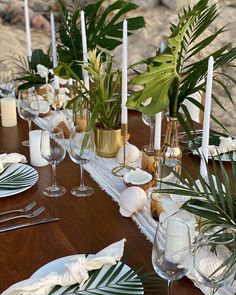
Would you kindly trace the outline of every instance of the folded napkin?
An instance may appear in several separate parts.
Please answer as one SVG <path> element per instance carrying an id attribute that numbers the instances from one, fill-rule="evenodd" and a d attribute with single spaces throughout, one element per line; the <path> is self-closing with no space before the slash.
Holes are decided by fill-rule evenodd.
<path id="1" fill-rule="evenodd" d="M 60 273 L 56 272 L 52 272 L 44 277 L 38 278 L 31 278 L 17 283 L 13 285 L 3 292 L 2 295 L 48 295 L 53 288 L 57 285 L 64 287 L 68 287 L 74 284 L 78 283 L 81 285 L 83 285 L 89 277 L 88 273 L 89 271 L 101 268 L 103 265 L 108 264 L 114 265 L 118 260 L 119 262 L 123 255 L 125 238 L 105 248 L 99 252 L 95 255 L 89 255 L 87 258 L 83 255 L 77 255 L 71 258 L 68 263 L 65 264 L 65 271 Z"/>
<path id="2" fill-rule="evenodd" d="M 209 153 L 213 156 L 217 156 L 217 155 L 226 153 L 236 151 L 236 138 L 226 137 L 220 137 L 220 142 L 219 146 L 213 145 L 209 145 L 208 147 Z M 199 148 L 200 154 L 202 150 L 202 147 Z"/>
<path id="3" fill-rule="evenodd" d="M 25 156 L 18 153 L 9 153 L 11 154 L 3 153 L 5 154 L 0 154 L 0 173 L 4 171 L 5 168 L 3 167 L 7 164 L 16 163 L 22 162 L 20 163 L 27 163 L 26 158 Z"/>

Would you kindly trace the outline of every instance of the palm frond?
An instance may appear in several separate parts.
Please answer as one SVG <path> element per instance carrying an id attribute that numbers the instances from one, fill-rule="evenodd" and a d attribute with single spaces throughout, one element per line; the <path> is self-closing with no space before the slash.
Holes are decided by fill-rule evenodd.
<path id="1" fill-rule="evenodd" d="M 143 73 L 136 72 L 136 76 L 131 82 L 131 84 L 142 86 L 143 89 L 135 92 L 129 99 L 127 105 L 130 109 L 135 109 L 148 114 L 154 114 L 163 110 L 168 107 L 171 116 L 176 116 L 178 111 L 185 99 L 190 97 L 199 90 L 198 83 L 206 77 L 209 56 L 213 56 L 215 61 L 214 66 L 214 72 L 225 65 L 229 65 L 236 59 L 236 48 L 232 48 L 231 44 L 227 44 L 222 47 L 215 50 L 201 60 L 196 61 L 197 56 L 204 56 L 204 51 L 206 47 L 210 45 L 226 31 L 226 27 L 222 27 L 210 35 L 207 31 L 217 18 L 219 14 L 216 3 L 209 6 L 208 0 L 201 0 L 192 8 L 188 7 L 183 10 L 183 14 L 179 15 L 179 20 L 177 24 L 171 24 L 170 30 L 171 34 L 168 40 L 168 47 L 161 55 L 159 51 L 155 57 L 147 59 L 143 64 L 147 64 L 146 71 Z M 233 103 L 233 100 L 227 85 L 227 81 L 219 79 L 219 71 L 217 71 L 216 81 L 224 91 L 229 100 Z M 222 99 L 213 92 L 213 98 L 220 107 L 223 107 Z M 201 87 L 201 91 L 205 92 L 205 81 Z M 234 80 L 225 76 L 223 77 L 235 84 Z M 147 105 L 144 104 L 147 99 L 151 99 L 151 103 Z M 198 107 L 203 108 L 200 103 Z M 218 123 L 216 119 L 213 119 Z"/>
<path id="2" fill-rule="evenodd" d="M 104 8 L 103 6 L 104 0 L 100 0 L 95 3 L 89 4 L 84 8 L 86 19 L 86 24 L 87 44 L 88 50 L 92 50 L 97 46 L 102 49 L 109 50 L 113 50 L 122 43 L 122 23 L 121 18 L 129 12 L 136 9 L 138 7 L 135 3 L 130 3 L 124 0 L 118 0 Z M 80 79 L 82 78 L 82 72 L 80 64 L 74 61 L 82 61 L 82 45 L 80 23 L 80 8 L 75 6 L 69 7 L 66 5 L 64 0 L 58 0 L 60 10 L 62 17 L 62 22 L 59 29 L 59 45 L 58 52 L 60 61 L 66 63 L 72 63 L 71 67 Z M 145 26 L 144 18 L 140 16 L 141 17 L 127 18 L 128 24 L 128 34 L 132 35 L 134 31 Z"/>
<path id="3" fill-rule="evenodd" d="M 107 265 L 100 269 L 99 270 L 91 271 L 89 280 L 82 286 L 76 284 L 67 288 L 56 286 L 48 295 L 58 294 L 56 295 L 65 294 L 63 295 L 72 294 L 124 294 L 129 295 L 140 294 L 144 294 L 144 290 L 149 292 L 147 294 L 156 294 L 158 289 L 159 290 L 158 294 L 162 295 L 166 294 L 166 288 L 162 286 L 166 286 L 166 282 L 158 277 L 154 272 L 149 272 L 143 273 L 141 269 L 135 270 L 128 268 L 125 264 L 120 262 L 115 265 L 111 266 Z"/>

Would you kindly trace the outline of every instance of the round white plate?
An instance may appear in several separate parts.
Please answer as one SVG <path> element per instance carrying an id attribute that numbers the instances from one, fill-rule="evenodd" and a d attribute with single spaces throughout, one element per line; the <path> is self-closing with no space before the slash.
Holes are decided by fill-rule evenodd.
<path id="1" fill-rule="evenodd" d="M 19 173 L 23 170 L 25 175 L 25 173 L 30 176 L 30 179 L 24 178 L 23 183 L 25 182 L 28 185 L 21 187 L 20 188 L 20 183 L 18 188 L 6 189 L 1 189 L 0 187 L 0 198 L 5 197 L 11 196 L 22 192 L 28 189 L 34 185 L 38 180 L 38 172 L 32 167 L 28 165 L 20 163 L 14 163 L 5 171 L 0 175 L 0 180 L 1 182 L 1 177 L 3 174 L 6 175 L 6 173 L 13 174 L 16 169 L 19 169 L 18 172 Z"/>
<path id="2" fill-rule="evenodd" d="M 229 153 L 225 153 L 215 156 L 214 155 L 214 160 L 219 160 L 220 157 L 221 161 L 227 161 L 225 162 L 231 161 L 231 156 L 235 162 L 236 160 L 236 152 L 231 152 Z M 209 138 L 209 145 L 214 145 L 218 146 L 220 142 L 220 135 L 216 134 L 217 133 L 212 133 Z M 193 149 L 193 145 L 191 141 L 189 141 L 188 144 L 188 146 L 191 151 L 194 155 L 198 155 L 199 157 L 199 154 L 196 149 Z M 201 144 L 201 136 L 198 136 L 197 140 L 196 138 L 196 142 L 200 148 Z M 208 159 L 212 159 L 212 157 L 209 153 Z"/>
<path id="3" fill-rule="evenodd" d="M 32 274 L 31 278 L 40 278 L 45 276 L 53 272 L 64 272 L 65 270 L 65 264 L 72 258 L 78 255 L 70 255 L 72 256 L 68 256 L 57 259 L 46 264 L 40 268 L 35 272 Z M 130 270 L 130 267 L 129 266 L 125 264 L 120 274 L 120 277 L 125 273 Z M 101 272 L 95 280 L 93 284 L 100 281 L 102 277 L 104 272 L 102 270 Z M 144 293 L 143 289 L 142 291 L 139 291 L 135 293 L 138 295 L 143 295 Z M 110 266 L 108 265 L 103 266 L 105 272 Z M 118 266 L 122 263 L 118 261 L 117 266 Z M 121 294 L 125 294 L 127 295 L 127 291 L 126 293 L 119 293 Z M 83 254 L 80 255 L 84 256 Z M 110 293 L 105 293 L 108 294 Z"/>

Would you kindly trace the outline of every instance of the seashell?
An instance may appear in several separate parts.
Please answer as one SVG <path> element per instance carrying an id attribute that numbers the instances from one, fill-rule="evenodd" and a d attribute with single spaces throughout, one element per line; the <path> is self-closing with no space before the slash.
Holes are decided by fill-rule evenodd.
<path id="1" fill-rule="evenodd" d="M 135 170 L 131 170 L 124 175 L 123 178 L 124 182 L 128 184 L 135 185 L 142 185 L 147 183 L 151 181 L 153 177 L 152 176 L 151 174 L 145 171 L 140 169 L 141 168 L 136 168 Z"/>
<path id="2" fill-rule="evenodd" d="M 133 214 L 144 208 L 146 204 L 147 198 L 147 196 L 144 190 L 138 187 L 130 187 L 121 192 L 119 203 L 120 207 L 120 211 L 121 215 L 125 217 L 129 217 Z"/>
<path id="3" fill-rule="evenodd" d="M 140 153 L 139 149 L 135 146 L 129 143 L 127 143 L 125 144 L 126 154 L 126 162 L 129 163 L 135 162 L 135 161 L 139 159 Z M 116 161 L 120 164 L 122 164 L 124 161 L 124 147 L 122 146 L 119 150 L 116 157 Z"/>
<path id="4" fill-rule="evenodd" d="M 63 130 L 64 136 L 66 139 L 70 138 L 70 130 L 68 121 L 66 117 L 63 113 L 54 113 L 54 114 L 50 120 L 50 125 L 53 127 L 59 127 Z"/>

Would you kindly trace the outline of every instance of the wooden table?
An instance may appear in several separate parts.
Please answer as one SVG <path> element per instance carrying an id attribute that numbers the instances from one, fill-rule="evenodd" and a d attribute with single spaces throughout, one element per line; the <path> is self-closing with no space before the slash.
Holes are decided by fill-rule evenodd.
<path id="1" fill-rule="evenodd" d="M 117 204 L 91 179 L 89 175 L 85 172 L 85 182 L 94 188 L 94 194 L 86 198 L 75 198 L 70 193 L 70 189 L 79 184 L 79 166 L 73 163 L 68 156 L 57 168 L 57 182 L 67 188 L 67 195 L 54 199 L 43 196 L 42 189 L 51 183 L 51 170 L 49 166 L 35 169 L 39 172 L 39 181 L 31 189 L 16 195 L 0 199 L 0 211 L 16 208 L 21 208 L 35 199 L 37 206 L 45 205 L 46 209 L 41 216 L 59 217 L 60 221 L 35 226 L 4 233 L 0 233 L 0 293 L 14 283 L 27 278 L 41 266 L 53 260 L 61 257 L 79 253 L 95 253 L 106 246 L 123 238 L 127 239 L 124 255 L 122 260 L 134 269 L 144 265 L 145 270 L 152 271 L 151 260 L 151 252 L 152 246 L 130 218 L 125 218 L 120 215 Z M 21 142 L 27 138 L 27 123 L 18 118 L 18 126 L 10 128 L 0 127 L 0 152 L 18 152 L 25 155 L 29 161 L 29 148 L 21 146 Z M 149 130 L 141 121 L 140 114 L 133 112 L 130 117 L 129 131 L 131 135 L 130 141 L 140 147 L 148 143 Z M 175 282 L 173 288 L 173 295 L 198 295 L 202 294 L 186 277 Z"/>

